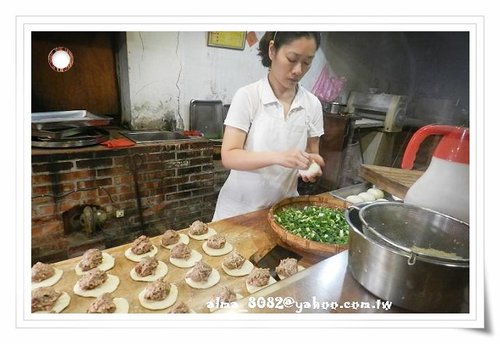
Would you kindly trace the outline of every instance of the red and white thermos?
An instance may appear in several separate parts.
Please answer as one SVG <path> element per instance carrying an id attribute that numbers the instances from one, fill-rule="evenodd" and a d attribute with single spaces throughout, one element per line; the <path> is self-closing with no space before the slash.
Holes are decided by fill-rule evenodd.
<path id="1" fill-rule="evenodd" d="M 435 150 L 429 166 L 425 172 L 409 189 L 405 197 L 404 202 L 440 212 L 469 223 L 469 128 L 444 125 L 428 125 L 417 130 L 409 142 L 405 151 L 402 162 L 402 169 L 412 169 L 417 151 L 424 139 L 431 135 L 441 135 L 442 137 Z"/>

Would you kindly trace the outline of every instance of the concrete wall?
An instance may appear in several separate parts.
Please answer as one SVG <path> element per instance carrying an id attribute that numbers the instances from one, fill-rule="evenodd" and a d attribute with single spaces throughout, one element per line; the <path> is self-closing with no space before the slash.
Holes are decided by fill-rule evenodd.
<path id="1" fill-rule="evenodd" d="M 258 42 L 251 47 L 246 45 L 244 50 L 235 50 L 211 47 L 207 47 L 207 32 L 127 32 L 118 54 L 120 70 L 120 87 L 122 91 L 122 120 L 133 129 L 156 129 L 189 128 L 189 104 L 192 99 L 205 100 L 221 100 L 226 104 L 230 103 L 233 95 L 238 88 L 266 76 L 267 69 L 263 67 L 258 56 Z M 319 50 L 310 70 L 301 83 L 310 90 L 326 61 L 323 52 Z M 262 36 L 263 32 L 257 32 L 258 39 Z"/>
<path id="2" fill-rule="evenodd" d="M 408 116 L 427 122 L 467 125 L 469 110 L 469 41 L 467 32 L 323 32 L 321 45 L 311 68 L 302 81 L 302 85 L 311 90 L 323 66 L 328 64 L 333 75 L 348 79 L 341 97 L 346 102 L 350 90 L 366 92 L 372 87 L 384 93 L 407 95 L 409 99 Z M 205 100 L 222 100 L 225 104 L 229 104 L 235 91 L 240 87 L 264 77 L 268 70 L 262 66 L 257 54 L 258 43 L 250 47 L 246 45 L 244 51 L 207 47 L 207 32 L 127 32 L 119 47 L 118 61 L 122 101 L 122 120 L 133 129 L 156 129 L 189 128 L 189 104 L 192 99 Z M 259 39 L 264 32 L 256 32 Z"/>

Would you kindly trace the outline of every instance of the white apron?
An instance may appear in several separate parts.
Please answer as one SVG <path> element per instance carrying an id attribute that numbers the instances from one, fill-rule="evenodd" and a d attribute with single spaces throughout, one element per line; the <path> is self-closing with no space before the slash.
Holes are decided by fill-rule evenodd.
<path id="1" fill-rule="evenodd" d="M 274 165 L 251 171 L 245 171 L 231 170 L 230 174 L 220 191 L 213 220 L 214 221 L 269 207 L 284 198 L 298 195 L 297 190 L 298 173 L 297 169 L 286 168 L 279 165 Z M 284 118 L 281 105 L 274 104 L 280 107 L 281 111 L 262 112 L 255 115 L 248 133 L 244 148 L 248 151 L 260 152 L 269 151 L 286 151 L 292 149 L 305 150 L 307 145 L 307 120 L 304 108 L 300 107 L 294 109 L 293 103 L 288 116 Z"/>

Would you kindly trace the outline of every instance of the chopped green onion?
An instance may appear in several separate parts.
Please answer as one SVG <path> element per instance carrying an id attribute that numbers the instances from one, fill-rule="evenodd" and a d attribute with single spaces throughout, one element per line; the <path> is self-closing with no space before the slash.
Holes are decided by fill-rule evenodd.
<path id="1" fill-rule="evenodd" d="M 347 244 L 349 229 L 342 210 L 316 206 L 306 206 L 301 209 L 291 207 L 282 209 L 281 211 L 274 215 L 275 221 L 288 231 L 300 237 L 307 239 L 324 243 L 337 244 Z"/>

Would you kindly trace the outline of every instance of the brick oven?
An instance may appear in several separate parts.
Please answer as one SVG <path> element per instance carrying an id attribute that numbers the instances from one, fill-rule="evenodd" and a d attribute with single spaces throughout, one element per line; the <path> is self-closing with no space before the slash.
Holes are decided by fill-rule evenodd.
<path id="1" fill-rule="evenodd" d="M 153 236 L 161 234 L 167 229 L 180 229 L 188 227 L 194 220 L 210 221 L 215 207 L 213 144 L 205 138 L 187 141 L 169 141 L 159 144 L 138 145 L 128 148 L 111 150 L 100 146 L 71 149 L 32 149 L 32 261 L 54 262 L 80 255 L 89 248 L 106 248 L 129 243 L 142 234 Z"/>

